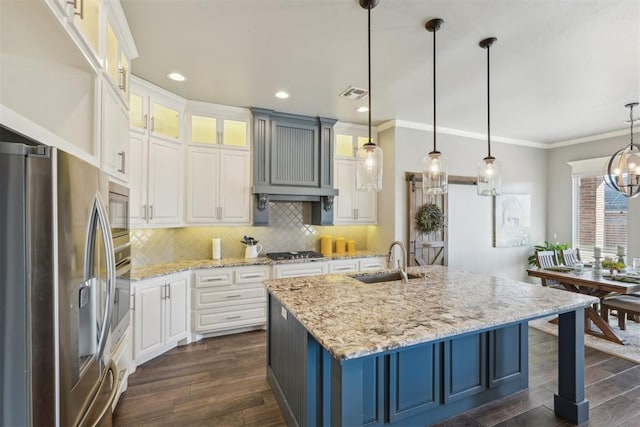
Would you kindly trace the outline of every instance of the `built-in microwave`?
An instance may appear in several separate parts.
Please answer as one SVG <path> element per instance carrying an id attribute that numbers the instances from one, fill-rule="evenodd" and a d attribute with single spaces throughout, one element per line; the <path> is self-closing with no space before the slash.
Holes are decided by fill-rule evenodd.
<path id="1" fill-rule="evenodd" d="M 116 267 L 116 288 L 114 298 L 111 325 L 111 342 L 115 345 L 120 339 L 129 325 L 130 319 L 130 282 L 131 260 L 131 246 L 129 234 L 129 190 L 123 186 L 110 181 L 109 190 L 109 201 L 108 205 L 109 217 L 113 239 Z"/>

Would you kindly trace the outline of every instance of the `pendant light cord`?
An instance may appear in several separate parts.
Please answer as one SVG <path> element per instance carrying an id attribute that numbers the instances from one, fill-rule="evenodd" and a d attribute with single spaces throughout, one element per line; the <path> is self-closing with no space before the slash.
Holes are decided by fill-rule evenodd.
<path id="1" fill-rule="evenodd" d="M 490 72 L 490 58 L 489 60 L 490 52 L 490 44 L 487 48 L 487 118 L 488 140 L 488 157 L 491 157 L 491 141 L 490 137 L 491 133 L 490 126 Z"/>
<path id="2" fill-rule="evenodd" d="M 634 121 L 633 116 L 633 112 L 634 104 L 631 104 L 630 107 L 630 149 L 633 149 L 633 125 Z"/>
<path id="3" fill-rule="evenodd" d="M 369 143 L 372 144 L 371 131 L 372 124 L 371 109 L 371 55 L 371 2 L 368 6 L 368 131 Z"/>
<path id="4" fill-rule="evenodd" d="M 437 29 L 433 31 L 433 152 L 437 152 L 436 143 L 436 35 Z"/>

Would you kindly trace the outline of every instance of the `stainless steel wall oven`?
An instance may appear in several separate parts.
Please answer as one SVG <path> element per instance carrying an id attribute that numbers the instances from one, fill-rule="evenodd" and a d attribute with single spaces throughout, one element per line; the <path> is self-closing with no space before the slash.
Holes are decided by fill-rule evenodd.
<path id="1" fill-rule="evenodd" d="M 131 247 L 129 229 L 129 192 L 127 188 L 110 181 L 109 188 L 109 197 L 108 206 L 116 265 L 116 286 L 113 304 L 113 311 L 111 329 L 111 342 L 115 346 L 121 338 L 129 324 L 130 318 L 129 308 L 130 302 Z"/>

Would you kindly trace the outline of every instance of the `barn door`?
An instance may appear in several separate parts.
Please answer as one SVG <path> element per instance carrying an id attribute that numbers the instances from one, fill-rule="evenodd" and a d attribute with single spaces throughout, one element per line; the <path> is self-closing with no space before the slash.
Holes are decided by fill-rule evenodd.
<path id="1" fill-rule="evenodd" d="M 409 252 L 409 265 L 447 265 L 448 261 L 447 234 L 447 195 L 426 195 L 423 193 L 422 180 L 422 174 L 406 172 L 405 175 L 407 184 L 408 200 L 408 241 L 407 249 Z M 417 228 L 416 215 L 426 203 L 432 203 L 438 206 L 442 210 L 444 217 L 444 225 L 441 229 L 428 233 L 423 233 Z"/>
<path id="2" fill-rule="evenodd" d="M 447 195 L 423 195 L 422 173 L 406 172 L 405 177 L 407 183 L 408 217 L 408 228 L 407 249 L 409 253 L 409 265 L 448 265 L 448 200 Z M 416 215 L 426 203 L 434 203 L 442 210 L 444 218 L 444 228 L 428 233 L 423 233 L 417 228 Z M 477 177 L 448 175 L 448 182 L 449 188 L 453 185 L 476 185 Z"/>

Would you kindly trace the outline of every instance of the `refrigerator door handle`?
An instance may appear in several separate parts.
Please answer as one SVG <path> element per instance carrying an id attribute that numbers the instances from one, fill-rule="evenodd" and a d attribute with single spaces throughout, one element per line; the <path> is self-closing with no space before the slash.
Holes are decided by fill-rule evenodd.
<path id="1" fill-rule="evenodd" d="M 116 269 L 115 256 L 111 231 L 111 227 L 109 222 L 107 210 L 100 194 L 97 193 L 94 203 L 94 212 L 96 212 L 99 226 L 100 226 L 107 265 L 107 282 L 106 303 L 105 315 L 103 319 L 99 342 L 99 346 L 96 355 L 98 359 L 102 359 L 110 327 L 112 308 L 114 298 L 116 282 Z"/>
<path id="2" fill-rule="evenodd" d="M 112 407 L 118 392 L 120 373 L 114 361 L 110 359 L 107 371 L 93 401 L 89 406 L 84 417 L 78 425 L 82 427 L 96 427 L 104 425 L 111 425 L 111 422 L 105 423 L 106 419 L 111 419 L 112 411 Z M 103 394 L 101 391 L 105 386 L 109 386 L 109 394 L 107 399 L 100 399 Z M 102 407 L 97 407 L 101 402 L 105 402 Z"/>

